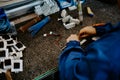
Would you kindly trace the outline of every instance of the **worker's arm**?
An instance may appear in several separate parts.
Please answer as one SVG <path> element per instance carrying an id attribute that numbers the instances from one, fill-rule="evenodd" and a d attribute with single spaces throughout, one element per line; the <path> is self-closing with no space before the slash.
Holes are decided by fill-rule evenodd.
<path id="1" fill-rule="evenodd" d="M 114 26 L 110 23 L 108 23 L 103 26 L 94 27 L 96 30 L 97 35 L 99 35 L 100 36 L 110 32 L 116 30 L 116 29 L 120 29 L 120 25 L 119 27 L 120 23 L 118 23 L 118 24 Z"/>
<path id="2" fill-rule="evenodd" d="M 81 78 L 83 78 L 85 77 L 80 75 L 81 74 L 77 74 L 77 71 L 76 71 L 80 62 L 82 55 L 84 54 L 80 46 L 80 43 L 77 41 L 71 41 L 67 43 L 66 47 L 62 52 L 60 56 L 59 63 L 59 70 L 60 80 L 76 80 L 80 79 L 80 77 L 81 76 Z M 82 64 L 84 64 L 82 61 L 81 67 L 85 65 Z M 86 69 L 84 68 L 86 72 L 87 68 Z M 85 79 L 84 80 L 88 80 L 86 79 Z M 80 76 L 78 77 L 76 76 Z M 86 63 L 85 64 L 86 66 Z M 82 80 L 84 79 L 81 79 Z"/>
<path id="3" fill-rule="evenodd" d="M 76 35 L 71 35 L 67 40 L 66 48 L 63 50 L 60 56 L 59 61 L 59 74 L 60 80 L 107 80 L 110 67 L 108 66 L 110 66 L 107 58 L 102 52 L 101 54 L 101 51 L 98 45 L 94 46 L 91 46 L 91 50 L 90 48 L 89 52 L 84 52 L 80 45 L 80 41 L 79 43 L 78 38 Z"/>
<path id="4" fill-rule="evenodd" d="M 87 77 L 85 77 L 79 74 L 79 72 L 77 75 L 77 69 L 80 63 L 81 65 L 81 69 L 84 68 L 85 70 L 83 71 L 87 71 L 87 70 L 86 66 L 84 65 L 86 65 L 88 65 L 81 60 L 81 59 L 84 53 L 81 47 L 80 48 L 80 43 L 77 38 L 77 36 L 73 35 L 71 35 L 67 40 L 66 48 L 63 50 L 60 56 L 59 61 L 59 70 L 60 80 L 76 80 L 80 79 L 83 80 L 84 77 L 84 80 L 87 80 Z M 85 66 L 86 67 L 82 67 L 84 66 Z"/>
<path id="5" fill-rule="evenodd" d="M 108 23 L 102 26 L 87 26 L 81 29 L 79 33 L 79 39 L 91 36 L 96 35 L 101 36 L 112 31 L 117 30 L 115 29 L 120 29 L 120 25 L 119 27 L 120 23 L 119 23 L 115 26 L 114 26 L 110 23 Z"/>

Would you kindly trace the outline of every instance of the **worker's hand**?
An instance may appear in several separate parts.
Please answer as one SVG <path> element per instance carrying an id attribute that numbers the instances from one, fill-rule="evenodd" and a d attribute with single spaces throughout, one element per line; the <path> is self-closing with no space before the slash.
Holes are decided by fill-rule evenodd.
<path id="1" fill-rule="evenodd" d="M 79 35 L 79 39 L 91 36 L 96 34 L 96 29 L 94 27 L 90 26 L 87 26 L 83 28 L 80 30 L 78 37 Z"/>
<path id="2" fill-rule="evenodd" d="M 67 44 L 69 41 L 79 41 L 78 37 L 79 36 L 75 34 L 71 34 L 66 40 Z"/>

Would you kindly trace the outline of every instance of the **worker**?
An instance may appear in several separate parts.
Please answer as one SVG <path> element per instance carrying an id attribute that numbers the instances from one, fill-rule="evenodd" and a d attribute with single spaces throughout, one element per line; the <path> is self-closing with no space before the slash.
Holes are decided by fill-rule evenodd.
<path id="1" fill-rule="evenodd" d="M 59 60 L 59 74 L 60 80 L 120 80 L 120 24 L 119 22 L 116 26 L 112 26 L 112 24 L 108 23 L 103 26 L 96 27 L 90 26 L 84 27 L 84 28 L 80 30 L 79 35 L 73 34 L 68 37 L 66 41 L 67 41 L 66 47 L 64 49 L 60 55 Z M 95 34 L 101 37 L 97 40 L 91 43 L 83 50 L 80 45 L 80 42 L 79 42 L 81 38 L 85 38 L 89 36 L 95 35 Z"/>

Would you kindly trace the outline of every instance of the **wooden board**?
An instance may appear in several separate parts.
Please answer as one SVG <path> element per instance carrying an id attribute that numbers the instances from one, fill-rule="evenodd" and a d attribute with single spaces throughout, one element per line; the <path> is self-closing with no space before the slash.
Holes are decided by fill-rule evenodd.
<path id="1" fill-rule="evenodd" d="M 3 6 L 9 5 L 15 3 L 23 1 L 26 1 L 24 0 L 0 0 L 0 7 Z"/>
<path id="2" fill-rule="evenodd" d="M 30 13 L 32 14 L 29 14 L 22 16 L 19 18 L 17 18 L 11 21 L 12 23 L 13 21 L 15 25 L 19 24 L 26 21 L 30 20 L 38 16 L 38 15 L 34 13 Z"/>

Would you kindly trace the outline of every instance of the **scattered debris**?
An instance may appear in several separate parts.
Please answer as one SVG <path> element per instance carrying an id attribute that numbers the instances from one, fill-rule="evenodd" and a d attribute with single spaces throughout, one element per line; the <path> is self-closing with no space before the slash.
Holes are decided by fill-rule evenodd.
<path id="1" fill-rule="evenodd" d="M 68 14 L 66 10 L 65 9 L 61 11 L 61 17 L 63 18 L 67 16 Z"/>
<path id="2" fill-rule="evenodd" d="M 69 15 L 67 16 L 62 18 L 62 21 L 63 23 L 70 22 L 71 16 Z"/>
<path id="3" fill-rule="evenodd" d="M 88 8 L 87 6 L 87 12 L 90 17 L 93 17 L 94 15 L 94 14 L 89 6 Z"/>
<path id="4" fill-rule="evenodd" d="M 78 25 L 79 25 L 80 21 L 77 19 L 75 19 L 71 17 L 70 19 L 70 23 L 72 23 L 72 22 Z"/>
<path id="5" fill-rule="evenodd" d="M 75 5 L 75 0 L 57 0 L 59 4 L 61 9 L 62 9 Z"/>
<path id="6" fill-rule="evenodd" d="M 13 72 L 18 72 L 23 71 L 23 60 L 20 59 L 24 56 L 23 55 L 22 51 L 26 48 L 22 43 L 17 41 L 17 39 L 13 38 L 13 35 L 0 35 L 1 40 L 0 41 L 0 46 L 1 44 L 0 51 L 0 73 L 6 73 L 6 71 L 10 69 L 12 73 Z"/>
<path id="7" fill-rule="evenodd" d="M 43 34 L 43 37 L 53 36 L 58 37 L 58 39 L 54 41 L 54 44 L 60 49 L 59 41 L 62 39 L 62 36 L 59 34 L 55 32 L 51 31 L 48 33 Z"/>
<path id="8" fill-rule="evenodd" d="M 54 36 L 59 36 L 61 35 L 52 31 L 51 31 L 48 33 L 43 34 L 43 37 Z"/>
<path id="9" fill-rule="evenodd" d="M 67 24 L 65 23 L 63 23 L 64 27 L 67 29 L 69 29 L 75 27 L 75 23 L 73 22 Z"/>
<path id="10" fill-rule="evenodd" d="M 42 14 L 46 16 L 47 16 L 54 13 L 59 11 L 60 10 L 57 4 L 54 0 L 40 0 L 40 5 L 35 6 L 35 13 L 39 15 L 43 15 Z"/>
<path id="11" fill-rule="evenodd" d="M 23 60 L 11 60 L 12 68 L 11 67 L 11 72 L 18 72 L 23 71 Z"/>
<path id="12" fill-rule="evenodd" d="M 8 58 L 9 54 L 8 53 L 8 49 L 0 49 L 0 60 L 2 60 L 2 61 L 6 58 Z"/>
<path id="13" fill-rule="evenodd" d="M 63 24 L 66 29 L 69 29 L 75 27 L 75 25 L 79 25 L 80 21 L 78 19 L 74 19 L 72 16 L 68 15 L 67 11 L 64 9 L 63 11 L 62 9 L 61 16 L 63 18 L 58 18 L 58 22 L 60 20 L 62 20 Z"/>
<path id="14" fill-rule="evenodd" d="M 74 10 L 75 10 L 78 8 L 75 6 L 71 6 L 67 8 L 71 11 Z"/>

